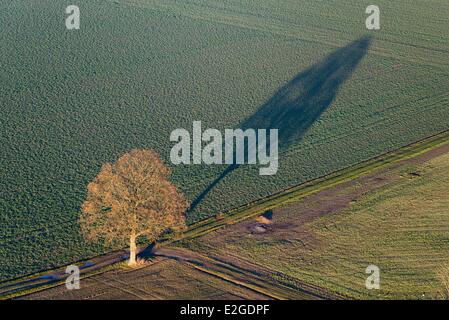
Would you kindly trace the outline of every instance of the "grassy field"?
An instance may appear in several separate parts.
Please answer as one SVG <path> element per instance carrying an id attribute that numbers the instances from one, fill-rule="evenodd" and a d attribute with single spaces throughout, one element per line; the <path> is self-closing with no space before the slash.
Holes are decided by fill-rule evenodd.
<path id="1" fill-rule="evenodd" d="M 102 163 L 115 160 L 120 154 L 137 147 L 155 148 L 167 161 L 170 149 L 169 134 L 175 128 L 190 128 L 193 120 L 201 120 L 204 125 L 218 129 L 236 127 L 244 123 L 257 123 L 258 115 L 268 115 L 284 106 L 294 114 L 292 118 L 277 124 L 285 138 L 282 142 L 279 174 L 272 177 L 258 177 L 258 167 L 241 167 L 225 177 L 199 204 L 189 216 L 191 222 L 251 201 L 282 189 L 334 171 L 448 128 L 449 40 L 445 36 L 449 23 L 449 9 L 445 1 L 377 1 L 382 10 L 382 30 L 365 39 L 365 11 L 368 1 L 280 1 L 146 0 L 80 0 L 81 30 L 67 31 L 64 23 L 66 7 L 71 1 L 44 0 L 32 3 L 14 0 L 0 3 L 1 44 L 0 139 L 2 150 L 0 157 L 0 281 L 81 259 L 105 250 L 99 246 L 87 246 L 80 238 L 76 221 L 88 181 L 94 177 Z M 223 171 L 222 167 L 183 166 L 174 168 L 173 180 L 192 201 Z"/>
<path id="2" fill-rule="evenodd" d="M 267 267 L 293 278 L 351 298 L 400 299 L 442 299 L 443 285 L 437 275 L 438 268 L 449 265 L 449 254 L 447 248 L 449 240 L 449 201 L 447 196 L 449 183 L 449 154 L 447 153 L 422 164 L 407 163 L 367 181 L 353 183 L 331 195 L 322 194 L 315 200 L 310 200 L 274 212 L 272 225 L 267 233 L 259 235 L 248 231 L 250 224 L 237 228 L 233 226 L 187 243 L 190 248 L 220 256 L 233 255 Z M 380 268 L 381 290 L 369 290 L 365 289 L 366 267 L 373 264 Z M 374 190 L 364 190 L 370 185 L 377 184 Z M 342 206 L 342 200 L 349 201 L 349 207 Z M 312 214 L 316 218 L 309 219 Z"/>

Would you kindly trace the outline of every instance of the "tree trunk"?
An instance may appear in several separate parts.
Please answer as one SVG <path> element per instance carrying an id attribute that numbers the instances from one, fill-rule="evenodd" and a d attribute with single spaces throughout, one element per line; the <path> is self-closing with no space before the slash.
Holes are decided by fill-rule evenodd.
<path id="1" fill-rule="evenodd" d="M 133 234 L 130 238 L 130 252 L 128 264 L 130 266 L 135 266 L 136 264 L 136 257 L 137 251 L 136 242 L 136 238 Z"/>

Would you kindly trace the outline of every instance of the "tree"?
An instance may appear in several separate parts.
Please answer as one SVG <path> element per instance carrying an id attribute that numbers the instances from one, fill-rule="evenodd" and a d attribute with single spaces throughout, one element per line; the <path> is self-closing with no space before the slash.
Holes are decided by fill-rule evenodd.
<path id="1" fill-rule="evenodd" d="M 170 169 L 166 167 L 156 152 L 149 150 L 133 150 L 122 156 L 113 164 L 107 163 L 103 165 L 99 174 L 88 186 L 86 199 L 83 204 L 80 222 L 81 231 L 86 240 L 91 241 L 101 240 L 107 243 L 122 242 L 129 241 L 130 255 L 128 264 L 132 266 L 136 264 L 136 240 L 140 237 L 144 237 L 153 242 L 165 231 L 169 229 L 176 231 L 185 227 L 185 212 L 188 207 L 188 203 L 184 196 L 167 179 L 170 173 Z"/>

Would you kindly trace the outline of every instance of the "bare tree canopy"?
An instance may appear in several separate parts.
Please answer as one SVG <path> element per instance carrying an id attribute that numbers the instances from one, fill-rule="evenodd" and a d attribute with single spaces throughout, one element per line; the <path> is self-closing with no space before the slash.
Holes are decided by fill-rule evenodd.
<path id="1" fill-rule="evenodd" d="M 136 246 L 135 242 L 138 237 L 144 236 L 151 241 L 155 241 L 166 229 L 178 230 L 185 227 L 185 212 L 188 207 L 188 202 L 175 186 L 167 180 L 171 170 L 166 167 L 156 152 L 152 150 L 133 150 L 121 156 L 114 164 L 107 163 L 103 165 L 99 174 L 87 187 L 87 197 L 82 206 L 82 213 L 80 219 L 81 232 L 88 241 L 100 240 L 110 243 L 117 241 L 130 241 L 130 265 L 135 264 Z"/>

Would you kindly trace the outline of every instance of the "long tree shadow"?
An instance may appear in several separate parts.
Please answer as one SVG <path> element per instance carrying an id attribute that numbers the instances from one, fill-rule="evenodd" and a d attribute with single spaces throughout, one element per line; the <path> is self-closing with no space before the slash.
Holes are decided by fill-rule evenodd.
<path id="1" fill-rule="evenodd" d="M 335 51 L 323 60 L 297 75 L 288 83 L 277 91 L 275 95 L 271 98 L 252 115 L 242 122 L 239 127 L 243 129 L 278 129 L 278 136 L 279 150 L 284 150 L 291 144 L 300 140 L 311 126 L 332 103 L 336 96 L 341 85 L 349 78 L 368 51 L 372 38 L 367 36 L 352 42 L 346 46 Z M 189 212 L 193 211 L 214 187 L 240 165 L 233 164 L 228 166 L 191 204 Z"/>

